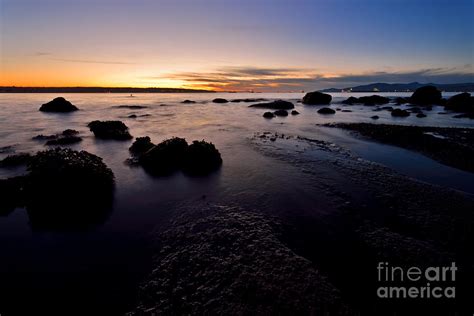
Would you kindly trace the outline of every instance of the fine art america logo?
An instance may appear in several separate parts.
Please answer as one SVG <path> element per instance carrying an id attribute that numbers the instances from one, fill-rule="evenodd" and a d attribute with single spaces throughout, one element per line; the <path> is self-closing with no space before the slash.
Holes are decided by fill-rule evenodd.
<path id="1" fill-rule="evenodd" d="M 455 262 L 452 262 L 450 266 L 431 266 L 424 268 L 414 266 L 408 267 L 392 266 L 387 262 L 379 262 L 377 267 L 378 277 L 378 281 L 381 285 L 377 289 L 377 296 L 381 298 L 398 299 L 396 298 L 419 299 L 432 299 L 455 298 L 455 288 L 454 283 L 456 279 L 456 274 L 457 268 Z"/>

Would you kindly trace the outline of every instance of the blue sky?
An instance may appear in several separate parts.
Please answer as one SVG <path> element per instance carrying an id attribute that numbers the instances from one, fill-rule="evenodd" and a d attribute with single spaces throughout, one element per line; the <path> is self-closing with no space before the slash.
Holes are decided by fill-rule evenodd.
<path id="1" fill-rule="evenodd" d="M 315 0 L 311 1 L 287 0 L 221 1 L 179 0 L 168 1 L 138 0 L 1 0 L 1 85 L 84 85 L 208 87 L 219 90 L 260 90 L 287 91 L 335 86 L 340 87 L 376 81 L 400 82 L 413 81 L 446 83 L 473 81 L 474 37 L 474 1 L 370 0 Z"/>

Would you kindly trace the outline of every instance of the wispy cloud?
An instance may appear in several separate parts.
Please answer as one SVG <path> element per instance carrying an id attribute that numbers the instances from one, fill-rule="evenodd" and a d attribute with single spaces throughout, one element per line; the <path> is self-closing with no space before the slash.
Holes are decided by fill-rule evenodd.
<path id="1" fill-rule="evenodd" d="M 137 63 L 120 61 L 106 60 L 94 60 L 72 59 L 54 58 L 50 58 L 50 60 L 61 62 L 73 63 L 77 63 L 96 64 L 103 64 L 122 65 L 132 65 Z"/>
<path id="2" fill-rule="evenodd" d="M 474 82 L 474 71 L 472 65 L 468 64 L 460 67 L 448 68 L 432 68 L 403 72 L 371 72 L 356 74 L 329 75 L 320 73 L 313 69 L 289 68 L 231 67 L 225 67 L 215 71 L 202 73 L 190 72 L 173 73 L 157 77 L 146 77 L 147 80 L 161 79 L 165 78 L 184 82 L 186 87 L 200 87 L 204 86 L 218 90 L 275 90 L 288 91 L 317 89 L 331 87 L 345 88 L 351 86 L 376 82 L 403 83 L 416 81 L 421 82 L 448 83 Z"/>
<path id="3" fill-rule="evenodd" d="M 32 55 L 38 57 L 53 55 L 51 54 L 53 53 L 48 52 L 36 52 Z"/>

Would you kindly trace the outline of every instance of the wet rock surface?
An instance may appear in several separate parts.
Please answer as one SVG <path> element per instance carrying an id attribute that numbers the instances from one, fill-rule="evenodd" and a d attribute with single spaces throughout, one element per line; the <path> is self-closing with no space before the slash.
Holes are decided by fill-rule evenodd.
<path id="1" fill-rule="evenodd" d="M 211 101 L 214 103 L 228 103 L 229 101 L 227 99 L 221 98 L 216 98 Z"/>
<path id="2" fill-rule="evenodd" d="M 441 91 L 439 91 L 436 87 L 432 86 L 426 86 L 418 88 L 415 92 L 414 92 L 410 98 L 410 102 L 414 104 L 421 105 L 426 105 L 441 104 L 442 102 L 442 96 Z"/>
<path id="3" fill-rule="evenodd" d="M 278 110 L 274 112 L 274 115 L 284 117 L 288 116 L 288 111 L 284 110 Z"/>
<path id="4" fill-rule="evenodd" d="M 474 96 L 471 96 L 470 93 L 462 93 L 453 96 L 447 100 L 447 102 L 445 108 L 452 111 L 457 112 L 461 112 L 470 113 L 472 117 L 473 115 L 474 117 Z"/>
<path id="5" fill-rule="evenodd" d="M 292 102 L 280 100 L 275 101 L 264 103 L 259 103 L 251 105 L 248 107 L 255 108 L 271 109 L 278 110 L 287 110 L 295 108 Z"/>
<path id="6" fill-rule="evenodd" d="M 203 206 L 202 208 L 186 211 L 174 217 L 167 226 L 163 227 L 158 235 L 158 251 L 153 271 L 140 288 L 138 307 L 128 315 L 179 314 L 219 314 L 223 315 L 264 314 L 322 314 L 330 312 L 342 315 L 347 313 L 347 308 L 341 303 L 337 290 L 323 277 L 312 263 L 290 250 L 280 238 L 282 227 L 277 219 L 266 217 L 261 214 L 230 207 L 216 206 Z"/>
<path id="7" fill-rule="evenodd" d="M 317 112 L 320 114 L 335 114 L 336 112 L 336 111 L 330 108 L 325 107 L 320 109 Z"/>
<path id="8" fill-rule="evenodd" d="M 275 116 L 276 115 L 272 112 L 265 112 L 263 115 L 264 118 L 274 118 Z"/>
<path id="9" fill-rule="evenodd" d="M 474 172 L 474 133 L 474 129 L 462 128 L 452 128 L 430 127 L 377 124 L 359 123 L 338 123 L 325 125 L 327 126 L 340 128 L 356 132 L 363 136 L 368 137 L 377 141 L 398 146 L 419 152 L 429 157 L 442 163 L 465 171 Z"/>
<path id="10" fill-rule="evenodd" d="M 39 110 L 43 112 L 55 112 L 64 113 L 76 111 L 78 110 L 78 108 L 64 98 L 62 97 L 57 97 L 51 101 L 42 105 Z"/>
<path id="11" fill-rule="evenodd" d="M 89 123 L 88 126 L 90 130 L 94 133 L 95 137 L 103 139 L 124 140 L 128 140 L 132 138 L 128 130 L 128 128 L 123 122 L 119 121 L 100 121 L 96 120 Z"/>

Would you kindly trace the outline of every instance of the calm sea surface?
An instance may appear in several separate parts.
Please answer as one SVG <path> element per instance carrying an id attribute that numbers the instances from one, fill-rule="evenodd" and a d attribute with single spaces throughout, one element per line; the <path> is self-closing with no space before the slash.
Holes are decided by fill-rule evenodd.
<path id="1" fill-rule="evenodd" d="M 375 122 L 369 117 L 375 114 L 381 117 L 375 123 L 403 124 L 433 126 L 474 127 L 473 120 L 452 118 L 453 114 L 437 114 L 444 109 L 436 106 L 422 119 L 411 116 L 407 118 L 392 118 L 389 111 L 372 112 L 373 107 L 361 106 L 346 106 L 339 104 L 351 94 L 333 93 L 332 108 L 350 109 L 354 112 L 338 112 L 334 115 L 324 116 L 316 112 L 319 107 L 305 106 L 297 102 L 303 94 L 136 94 L 132 97 L 128 94 L 62 94 L 81 110 L 70 114 L 52 114 L 38 111 L 39 106 L 59 95 L 53 94 L 0 94 L 0 147 L 12 146 L 11 151 L 0 152 L 0 159 L 13 152 L 34 152 L 45 149 L 44 142 L 34 141 L 31 137 L 41 134 L 55 134 L 69 128 L 79 130 L 84 141 L 69 147 L 79 150 L 86 150 L 101 157 L 115 174 L 117 183 L 113 210 L 106 222 L 92 231 L 63 233 L 32 231 L 28 223 L 28 217 L 25 209 L 18 209 L 9 215 L 0 218 L 0 309 L 14 310 L 16 305 L 24 303 L 21 298 L 34 298 L 29 304 L 36 304 L 39 310 L 58 301 L 79 306 L 86 312 L 90 306 L 100 306 L 116 312 L 126 311 L 133 300 L 138 280 L 146 273 L 150 258 L 149 240 L 153 229 L 177 209 L 200 203 L 232 204 L 279 214 L 292 209 L 310 209 L 314 211 L 329 211 L 333 206 L 324 198 L 314 192 L 309 178 L 290 164 L 263 154 L 251 141 L 254 134 L 260 132 L 275 132 L 333 142 L 368 160 L 378 162 L 416 179 L 473 193 L 473 175 L 442 165 L 419 154 L 398 148 L 357 139 L 342 131 L 315 126 L 317 124 L 335 122 Z M 149 136 L 156 143 L 173 136 L 183 137 L 189 141 L 202 139 L 213 142 L 221 153 L 224 163 L 220 171 L 203 178 L 190 178 L 179 173 L 169 177 L 155 178 L 148 175 L 140 168 L 131 168 L 123 162 L 129 157 L 128 148 L 132 141 L 107 141 L 95 139 L 86 126 L 91 120 L 123 120 L 134 137 Z M 229 99 L 242 98 L 283 99 L 293 101 L 300 115 L 268 120 L 261 117 L 265 110 L 248 108 L 249 103 L 214 104 L 211 100 L 218 97 Z M 21 174 L 24 169 L 0 169 L 0 178 Z M 115 107 L 119 105 L 141 105 L 147 108 L 133 110 Z M 378 93 L 392 97 L 410 95 L 402 93 Z M 185 99 L 195 100 L 197 104 L 180 104 Z M 138 118 L 127 118 L 134 113 Z M 352 94 L 359 96 L 371 94 Z"/>

